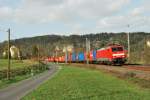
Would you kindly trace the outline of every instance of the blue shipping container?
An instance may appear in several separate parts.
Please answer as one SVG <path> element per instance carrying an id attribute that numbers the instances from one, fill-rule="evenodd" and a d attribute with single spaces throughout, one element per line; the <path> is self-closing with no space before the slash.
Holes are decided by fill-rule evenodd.
<path id="1" fill-rule="evenodd" d="M 78 53 L 78 61 L 85 61 L 85 57 L 83 52 L 79 52 L 81 53 Z"/>
<path id="2" fill-rule="evenodd" d="M 96 58 L 96 50 L 93 50 L 93 59 L 95 62 Z"/>
<path id="3" fill-rule="evenodd" d="M 76 60 L 76 53 L 72 53 L 72 61 L 75 62 Z"/>

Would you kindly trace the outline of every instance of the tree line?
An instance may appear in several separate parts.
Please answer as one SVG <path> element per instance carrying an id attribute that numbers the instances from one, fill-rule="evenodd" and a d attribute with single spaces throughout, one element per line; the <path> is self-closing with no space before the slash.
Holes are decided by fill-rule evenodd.
<path id="1" fill-rule="evenodd" d="M 59 49 L 58 55 L 64 55 L 63 52 L 63 48 L 69 45 L 72 45 L 74 49 L 72 49 L 76 52 L 85 51 L 85 41 L 87 37 L 90 41 L 91 45 L 91 49 L 98 49 L 106 46 L 107 44 L 112 43 L 118 43 L 124 46 L 126 50 L 128 49 L 127 38 L 127 34 L 123 32 L 121 33 L 94 33 L 83 35 L 72 35 L 68 36 L 62 35 L 49 35 L 39 36 L 28 38 L 23 38 L 19 39 L 11 40 L 11 45 L 16 45 L 14 46 L 18 47 L 21 52 L 22 57 L 27 58 L 37 57 L 39 51 L 40 57 L 55 56 L 56 49 L 55 51 L 56 46 L 60 48 Z M 150 61 L 150 46 L 149 48 L 146 44 L 146 41 L 150 41 L 150 35 L 149 33 L 139 32 L 133 32 L 135 33 L 130 33 L 131 55 L 131 62 L 136 63 L 149 63 Z M 6 51 L 7 49 L 7 41 L 3 41 L 5 42 L 0 43 L 0 56 L 2 59 L 2 55 L 5 49 Z"/>

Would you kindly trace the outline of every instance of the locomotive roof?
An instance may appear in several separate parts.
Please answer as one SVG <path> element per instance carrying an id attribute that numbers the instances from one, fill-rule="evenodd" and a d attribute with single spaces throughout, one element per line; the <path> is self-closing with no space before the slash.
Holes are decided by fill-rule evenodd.
<path id="1" fill-rule="evenodd" d="M 103 50 L 114 47 L 122 47 L 122 45 L 112 45 L 108 46 L 98 49 L 99 50 Z"/>

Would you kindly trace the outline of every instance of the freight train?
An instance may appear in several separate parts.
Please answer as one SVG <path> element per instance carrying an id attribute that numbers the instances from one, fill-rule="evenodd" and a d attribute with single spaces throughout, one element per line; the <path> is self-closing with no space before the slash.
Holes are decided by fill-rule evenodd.
<path id="1" fill-rule="evenodd" d="M 124 46 L 116 44 L 111 44 L 113 45 L 109 45 L 104 48 L 103 48 L 96 50 L 92 50 L 87 54 L 86 52 L 82 52 L 74 53 L 76 52 L 71 53 L 66 56 L 54 57 L 48 57 L 46 60 L 50 62 L 62 62 L 62 63 L 66 61 L 67 59 L 67 62 L 74 63 L 85 63 L 87 60 L 88 58 L 89 63 L 98 63 L 102 64 L 115 65 L 123 65 L 127 60 L 127 53 L 125 49 L 124 50 Z"/>

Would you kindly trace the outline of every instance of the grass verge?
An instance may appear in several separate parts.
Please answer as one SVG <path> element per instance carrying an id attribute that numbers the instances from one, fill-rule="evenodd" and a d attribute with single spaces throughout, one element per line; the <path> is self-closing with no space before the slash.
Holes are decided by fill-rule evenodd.
<path id="1" fill-rule="evenodd" d="M 95 70 L 93 70 L 82 68 L 66 66 L 63 66 L 59 73 L 56 76 L 49 80 L 38 88 L 23 98 L 21 99 L 24 100 L 150 100 L 150 90 L 147 90 L 139 88 L 138 87 L 131 84 L 124 80 L 122 80 L 102 72 Z"/>
<path id="2" fill-rule="evenodd" d="M 93 70 L 99 70 L 107 74 L 109 74 L 123 80 L 125 80 L 132 84 L 138 85 L 140 88 L 146 89 L 150 89 L 150 80 L 138 78 L 139 77 L 134 77 L 136 76 L 136 72 L 135 74 L 133 70 L 133 72 L 129 72 L 123 73 L 119 72 L 116 70 L 111 70 L 111 71 L 107 69 L 103 69 L 103 68 L 91 65 L 87 65 L 89 66 L 81 64 L 77 64 L 73 66 L 84 68 L 87 68 Z M 118 68 L 116 66 L 113 68 Z M 105 67 L 110 68 L 108 66 Z"/>
<path id="3" fill-rule="evenodd" d="M 36 61 L 32 62 L 28 60 L 25 60 L 22 65 L 22 67 L 19 61 L 18 64 L 16 59 L 15 61 L 15 65 L 19 65 L 19 67 L 15 67 L 15 69 L 11 69 L 11 75 L 10 80 L 7 80 L 7 70 L 0 70 L 0 89 L 3 88 L 7 87 L 8 86 L 13 83 L 16 83 L 20 81 L 36 75 L 41 73 L 47 70 L 48 69 L 48 65 L 45 64 L 41 62 L 39 65 Z M 27 63 L 24 63 L 25 62 Z"/>
<path id="4" fill-rule="evenodd" d="M 0 80 L 0 89 L 4 88 L 10 85 L 11 84 L 16 83 L 20 81 L 28 78 L 32 76 L 30 75 L 24 75 L 20 76 L 17 76 L 9 80 L 6 79 Z"/>
<path id="5" fill-rule="evenodd" d="M 11 64 L 10 62 L 11 66 L 11 69 L 16 69 L 21 68 L 32 65 L 37 64 L 39 63 L 37 61 L 25 60 L 20 60 L 22 61 L 18 60 L 11 60 Z M 0 70 L 6 70 L 8 65 L 8 60 L 6 59 L 0 59 Z"/>

